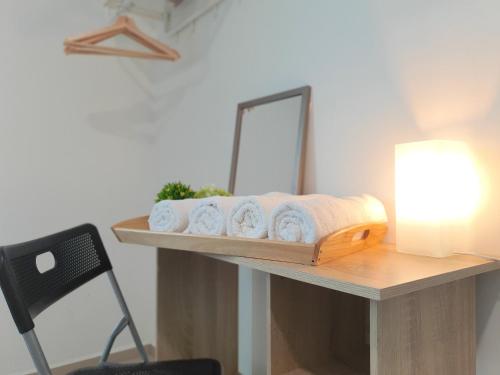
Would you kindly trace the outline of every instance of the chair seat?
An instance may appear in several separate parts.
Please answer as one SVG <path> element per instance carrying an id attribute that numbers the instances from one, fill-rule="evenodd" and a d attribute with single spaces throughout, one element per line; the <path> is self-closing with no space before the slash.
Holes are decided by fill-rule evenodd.
<path id="1" fill-rule="evenodd" d="M 193 360 L 182 360 L 159 362 L 153 362 L 146 364 L 116 365 L 108 365 L 95 368 L 89 368 L 77 370 L 67 375 L 221 375 L 221 369 L 220 365 L 216 360 L 208 359 L 197 359 Z"/>

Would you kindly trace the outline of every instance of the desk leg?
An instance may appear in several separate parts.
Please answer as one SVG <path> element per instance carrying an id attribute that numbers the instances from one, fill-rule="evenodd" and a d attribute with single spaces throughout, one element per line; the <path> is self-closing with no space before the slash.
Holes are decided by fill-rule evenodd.
<path id="1" fill-rule="evenodd" d="M 239 373 L 242 375 L 266 375 L 270 374 L 270 313 L 270 274 L 240 266 L 239 269 L 239 357 L 238 361 L 239 367 Z"/>
<path id="2" fill-rule="evenodd" d="M 238 297 L 238 266 L 196 254 L 159 248 L 157 259 L 158 265 L 157 288 L 157 356 L 158 360 L 201 358 L 215 358 L 223 364 L 226 375 L 237 375 L 238 337 L 237 313 Z"/>
<path id="3" fill-rule="evenodd" d="M 429 374 L 450 375 L 475 375 L 475 278 L 466 279 L 431 288 L 383 301 L 371 301 L 370 308 L 371 344 L 371 375 L 425 375 Z"/>

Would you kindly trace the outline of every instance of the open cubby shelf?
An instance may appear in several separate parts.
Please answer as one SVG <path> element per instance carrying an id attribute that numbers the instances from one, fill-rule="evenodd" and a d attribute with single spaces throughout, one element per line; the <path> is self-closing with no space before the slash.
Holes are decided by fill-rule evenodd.
<path id="1" fill-rule="evenodd" d="M 311 369 L 297 368 L 285 374 L 287 375 L 364 375 L 370 373 L 362 372 L 358 372 L 336 360 L 331 360 L 329 363 L 315 367 Z"/>
<path id="2" fill-rule="evenodd" d="M 271 289 L 271 375 L 300 375 L 304 374 L 325 375 L 361 375 L 370 374 L 369 314 L 369 303 L 367 299 L 311 285 L 277 276 L 271 276 L 270 285 Z"/>
<path id="3" fill-rule="evenodd" d="M 370 328 L 369 315 L 370 303 L 368 299 L 270 274 L 269 281 L 269 298 L 265 308 L 268 312 L 266 326 L 269 331 L 268 339 L 259 344 L 268 347 L 269 357 L 269 369 L 266 375 L 370 375 Z M 157 353 L 159 360 L 205 357 L 215 358 L 224 363 L 226 375 L 237 375 L 238 330 L 237 326 L 238 304 L 238 266 L 193 253 L 160 249 L 158 256 L 159 275 L 158 314 L 161 318 L 158 322 Z"/>

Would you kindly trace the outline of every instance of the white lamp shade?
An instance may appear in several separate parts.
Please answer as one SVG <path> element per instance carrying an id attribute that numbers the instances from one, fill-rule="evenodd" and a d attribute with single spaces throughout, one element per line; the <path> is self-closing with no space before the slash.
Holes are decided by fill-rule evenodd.
<path id="1" fill-rule="evenodd" d="M 398 251 L 440 257 L 448 256 L 455 252 L 468 252 L 470 222 L 479 204 L 481 192 L 480 179 L 471 152 L 465 143 L 456 141 L 431 140 L 397 145 L 395 158 L 396 188 L 396 217 L 397 225 L 396 240 Z"/>

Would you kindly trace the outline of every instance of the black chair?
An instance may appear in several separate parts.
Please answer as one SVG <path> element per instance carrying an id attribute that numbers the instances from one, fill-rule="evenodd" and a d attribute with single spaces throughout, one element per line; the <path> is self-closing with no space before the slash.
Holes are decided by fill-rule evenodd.
<path id="1" fill-rule="evenodd" d="M 0 248 L 0 284 L 11 313 L 19 331 L 24 339 L 39 375 L 48 375 L 52 374 L 35 333 L 33 319 L 50 306 L 69 293 L 91 280 L 105 273 L 108 277 L 124 316 L 113 331 L 105 348 L 98 367 L 78 370 L 72 375 L 221 375 L 221 365 L 215 360 L 203 359 L 157 362 L 149 362 L 148 358 L 118 284 L 113 272 L 112 267 L 96 227 L 89 223 L 81 226 L 49 236 L 28 242 Z M 128 325 L 138 351 L 144 363 L 131 365 L 115 365 L 108 363 L 109 354 L 116 338 Z M 50 256 L 51 253 L 55 262 L 52 268 L 44 272 L 37 267 L 38 256 Z"/>

